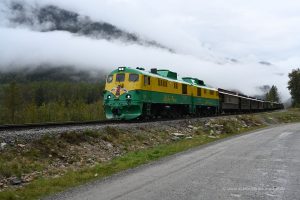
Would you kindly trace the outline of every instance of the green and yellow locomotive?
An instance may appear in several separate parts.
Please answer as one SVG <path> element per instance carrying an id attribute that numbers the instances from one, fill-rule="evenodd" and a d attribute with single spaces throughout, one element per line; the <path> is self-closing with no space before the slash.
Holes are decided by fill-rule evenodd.
<path id="1" fill-rule="evenodd" d="M 120 67 L 108 74 L 104 94 L 104 108 L 107 119 L 123 119 L 127 120 L 139 118 L 166 117 L 177 117 L 187 115 L 200 115 L 198 116 L 217 114 L 219 109 L 219 95 L 217 89 L 206 86 L 203 81 L 196 78 L 189 77 L 179 78 L 176 73 L 168 70 L 151 69 L 151 71 L 147 72 L 142 68 L 138 68 L 134 69 L 126 67 Z"/>

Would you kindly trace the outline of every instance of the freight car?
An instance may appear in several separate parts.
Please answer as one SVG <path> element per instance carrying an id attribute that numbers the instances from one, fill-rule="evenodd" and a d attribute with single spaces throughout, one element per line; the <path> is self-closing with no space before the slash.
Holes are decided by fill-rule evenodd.
<path id="1" fill-rule="evenodd" d="M 188 115 L 193 116 L 206 116 L 217 115 L 223 113 L 230 113 L 253 112 L 283 108 L 281 104 L 272 102 L 267 102 L 230 91 L 222 89 L 217 89 L 207 86 L 201 79 L 190 77 L 179 78 L 176 72 L 162 69 L 159 70 L 155 68 L 148 72 L 141 68 L 119 67 L 108 75 L 106 82 L 104 93 L 104 110 L 107 119 L 122 119 L 129 120 L 139 118 L 147 118 L 164 117 L 175 118 Z"/>

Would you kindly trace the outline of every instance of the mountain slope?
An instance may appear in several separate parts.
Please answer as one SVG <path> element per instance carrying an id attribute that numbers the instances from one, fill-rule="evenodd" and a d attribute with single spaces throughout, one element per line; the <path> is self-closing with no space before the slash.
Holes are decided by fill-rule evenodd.
<path id="1" fill-rule="evenodd" d="M 121 29 L 109 23 L 96 21 L 91 20 L 88 16 L 84 16 L 72 11 L 66 10 L 53 5 L 40 6 L 36 5 L 34 6 L 26 4 L 20 1 L 12 1 L 8 6 L 9 20 L 12 25 L 20 25 L 29 27 L 37 31 L 47 32 L 54 31 L 65 31 L 83 36 L 90 37 L 95 39 L 118 40 L 129 43 L 134 43 L 145 46 L 150 46 L 159 48 L 167 50 L 173 52 L 171 48 L 166 47 L 156 41 L 143 39 L 139 36 L 133 33 L 128 32 Z"/>

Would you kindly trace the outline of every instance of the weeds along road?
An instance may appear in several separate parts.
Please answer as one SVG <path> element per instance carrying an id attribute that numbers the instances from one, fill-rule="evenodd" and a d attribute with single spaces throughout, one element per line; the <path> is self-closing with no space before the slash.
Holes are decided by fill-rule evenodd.
<path id="1" fill-rule="evenodd" d="M 170 157 L 154 163 L 140 167 L 136 169 L 125 172 L 102 181 L 97 181 L 68 191 L 49 198 L 47 199 L 98 200 L 120 199 L 137 200 L 158 200 L 165 199 L 176 200 L 189 199 L 193 200 L 206 199 L 293 199 L 299 199 L 300 195 L 300 123 L 270 128 L 239 136 L 218 142 Z"/>

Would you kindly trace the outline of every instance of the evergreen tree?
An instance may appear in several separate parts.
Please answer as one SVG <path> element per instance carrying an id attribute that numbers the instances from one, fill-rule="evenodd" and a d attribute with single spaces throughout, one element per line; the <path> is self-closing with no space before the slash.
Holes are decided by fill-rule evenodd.
<path id="1" fill-rule="evenodd" d="M 268 93 L 266 95 L 266 99 L 267 101 L 276 102 L 280 102 L 280 100 L 277 87 L 274 85 L 270 88 L 270 89 Z"/>
<path id="2" fill-rule="evenodd" d="M 13 82 L 9 84 L 9 86 L 5 89 L 4 96 L 4 104 L 7 111 L 7 116 L 10 122 L 11 123 L 15 123 L 16 119 L 16 114 L 19 107 L 21 103 L 21 99 L 20 92 L 18 85 L 14 82 Z"/>
<path id="3" fill-rule="evenodd" d="M 288 84 L 288 88 L 292 97 L 293 102 L 293 106 L 298 107 L 300 107 L 300 68 L 293 70 L 289 75 L 290 80 L 289 80 Z"/>

